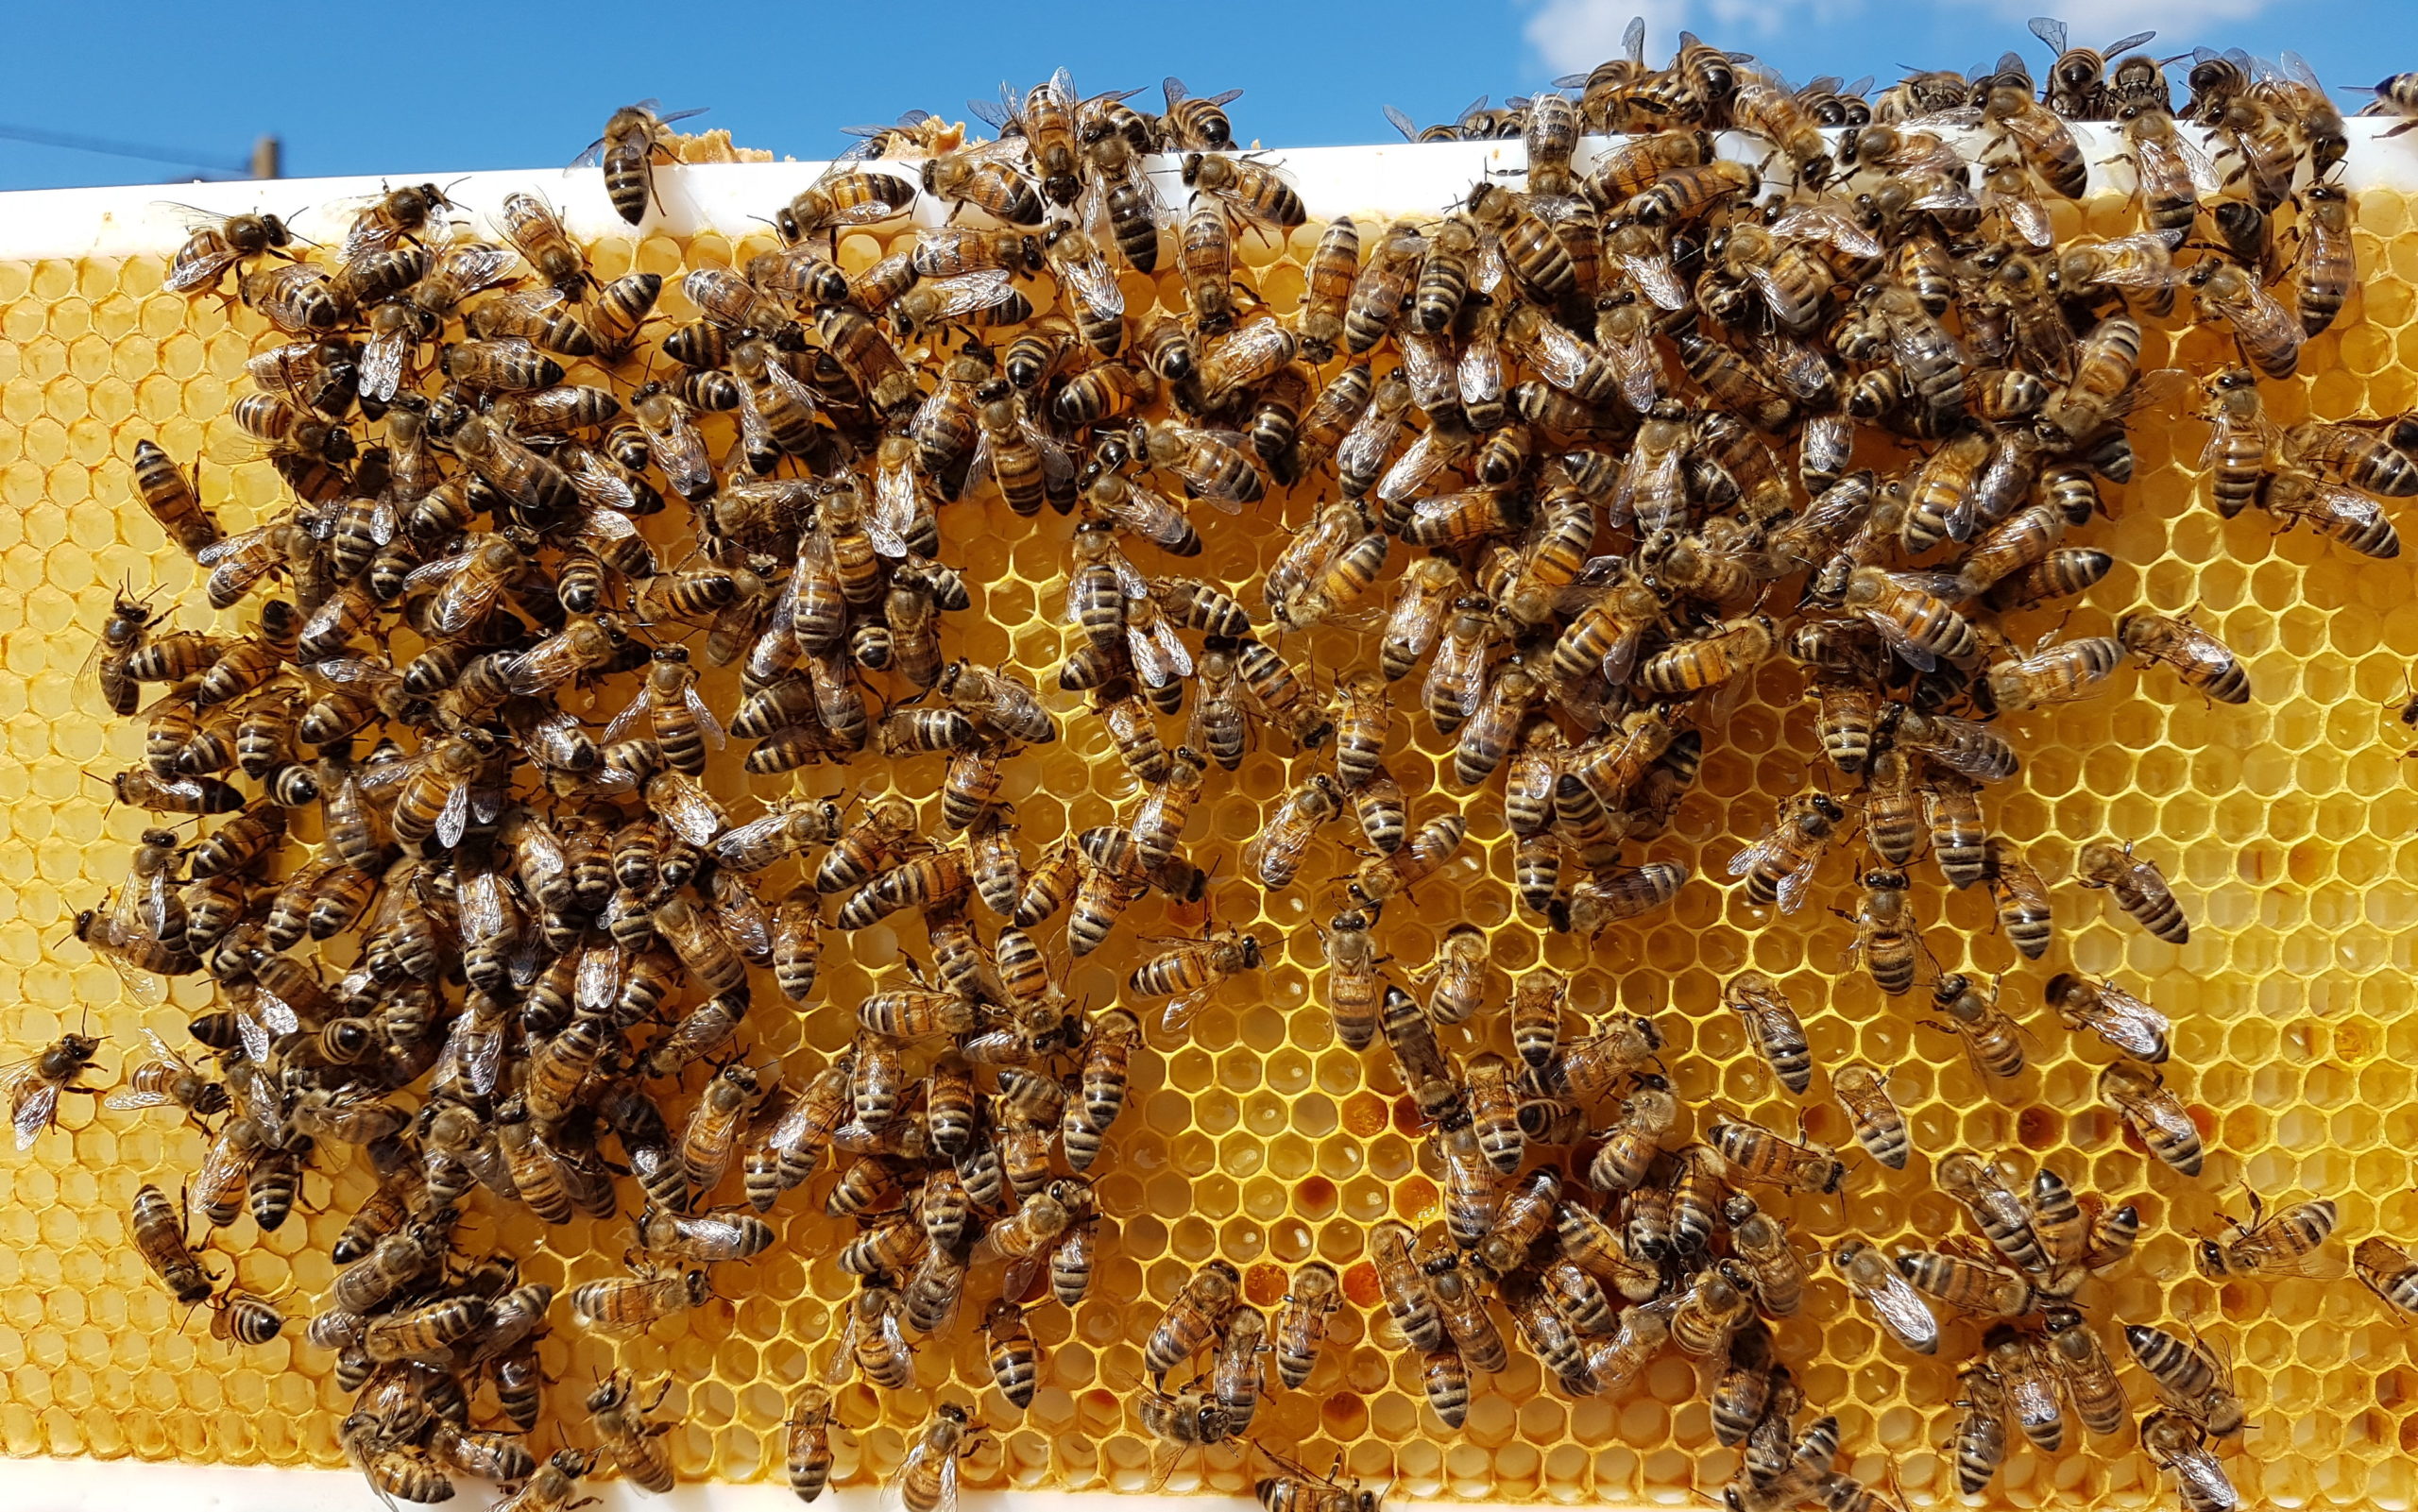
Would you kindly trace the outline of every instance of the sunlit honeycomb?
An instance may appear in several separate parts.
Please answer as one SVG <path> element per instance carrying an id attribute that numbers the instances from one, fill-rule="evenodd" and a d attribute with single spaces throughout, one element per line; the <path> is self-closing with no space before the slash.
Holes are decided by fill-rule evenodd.
<path id="1" fill-rule="evenodd" d="M 1652 1013 L 1694 1123 L 1721 1106 L 1848 1147 L 1853 1141 L 1822 1077 L 1802 1099 L 1779 1091 L 1719 1001 L 1720 983 L 1748 965 L 1775 977 L 1804 1011 L 1818 1059 L 1887 1067 L 1918 1151 L 1902 1175 L 1858 1161 L 1844 1200 L 1780 1199 L 1800 1244 L 1941 1234 L 1963 1221 L 1929 1182 L 1931 1158 L 1961 1145 L 2056 1166 L 2078 1189 L 2139 1205 L 2148 1229 L 2133 1262 L 2082 1295 L 2111 1349 L 2116 1320 L 2190 1324 L 2231 1350 L 2255 1432 L 2225 1461 L 2246 1503 L 2396 1506 L 2417 1495 L 2418 1380 L 2404 1324 L 2352 1283 L 2202 1282 L 2188 1246 L 2252 1191 L 2334 1198 L 2344 1235 L 2417 1236 L 2418 1008 L 2407 987 L 2418 936 L 2418 813 L 2393 714 L 2418 650 L 2414 559 L 2378 562 L 2207 508 L 2195 463 L 2204 429 L 2162 412 L 2134 424 L 2140 475 L 2082 537 L 2120 562 L 2064 625 L 2096 635 L 2132 605 L 2191 611 L 2245 658 L 2256 702 L 2214 706 L 2161 671 L 2123 671 L 2102 698 L 2011 721 L 2026 768 L 1987 810 L 2056 886 L 2058 940 L 2044 961 L 2019 962 L 1977 890 L 1950 894 L 1926 861 L 1914 868 L 1926 944 L 1942 968 L 2005 974 L 2003 1002 L 2030 1029 L 2032 1068 L 1994 1096 L 1915 996 L 1892 1002 L 1847 964 L 1852 860 L 1833 854 L 1802 913 L 1774 922 L 1724 886 L 1723 865 L 1820 760 L 1794 669 L 1776 663 L 1708 738 L 1701 785 L 1646 858 L 1686 862 L 1694 876 L 1674 908 L 1595 941 L 1548 934 L 1510 906 L 1510 845 L 1495 798 L 1450 783 L 1450 748 L 1419 715 L 1398 719 L 1388 761 L 1420 816 L 1461 807 L 1472 825 L 1461 858 L 1384 916 L 1379 946 L 1407 971 L 1459 920 L 1486 926 L 1502 974 L 1543 963 L 1575 974 L 1574 1009 Z M 1715 1490 L 1736 1461 L 1713 1441 L 1694 1369 L 1674 1353 L 1619 1399 L 1565 1400 L 1519 1344 L 1455 1434 L 1436 1420 L 1375 1298 L 1363 1236 L 1377 1218 L 1438 1219 L 1438 1189 L 1391 1058 L 1337 1047 L 1320 999 L 1317 932 L 1354 858 L 1331 826 L 1283 894 L 1235 878 L 1268 803 L 1310 764 L 1273 741 L 1211 781 L 1186 846 L 1219 875 L 1218 920 L 1280 942 L 1262 973 L 1229 985 L 1178 1047 L 1156 1033 L 1096 1176 L 1115 1230 L 1088 1303 L 1032 1312 L 1047 1361 L 1039 1398 L 1019 1415 L 992 1389 L 973 1316 L 920 1353 L 914 1392 L 841 1391 L 838 1479 L 886 1475 L 936 1399 L 973 1402 L 992 1433 L 965 1467 L 975 1487 L 1140 1488 L 1160 1468 L 1132 1408 L 1153 1308 L 1213 1255 L 1240 1266 L 1251 1300 L 1273 1306 L 1292 1265 L 1316 1255 L 1344 1270 L 1349 1297 L 1317 1377 L 1264 1405 L 1252 1436 L 1411 1496 L 1599 1502 Z M 68 933 L 73 915 L 119 881 L 142 820 L 89 779 L 138 757 L 136 724 L 105 725 L 73 697 L 74 679 L 119 585 L 185 586 L 191 570 L 134 501 L 127 458 L 138 437 L 205 461 L 203 494 L 231 530 L 274 504 L 275 481 L 226 417 L 247 355 L 272 338 L 250 313 L 162 293 L 158 257 L 0 264 L 0 1061 L 85 1023 L 111 1038 L 104 1067 L 206 1004 L 198 977 L 147 1012 Z M 71 1097 L 60 1130 L 0 1167 L 0 1443 L 9 1453 L 335 1467 L 346 1396 L 298 1331 L 255 1351 L 216 1343 L 153 1283 L 125 1239 L 123 1216 L 139 1183 L 179 1181 L 203 1144 L 167 1113 L 107 1113 Z M 822 1181 L 776 1209 L 781 1244 L 714 1277 L 721 1301 L 618 1347 L 554 1326 L 549 1414 L 578 1436 L 579 1385 L 612 1361 L 674 1379 L 673 1452 L 684 1478 L 778 1479 L 787 1393 L 821 1358 L 853 1283 L 831 1259 L 848 1226 L 819 1215 Z M 1054 689 L 1068 522 L 966 501 L 942 515 L 976 607 L 945 622 L 945 652 L 1019 667 L 1068 718 L 1064 741 L 1013 756 L 1007 778 L 1028 854 L 1115 815 L 1131 786 L 1077 699 Z M 1815 1406 L 1837 1411 L 1860 1477 L 1950 1499 L 1953 1368 L 1976 1340 L 1960 1322 L 1934 1361 L 1895 1350 L 1826 1276 L 1778 1338 Z M 2275 420 L 2393 415 L 2418 403 L 2418 249 L 2404 199 L 2376 192 L 2358 202 L 2361 293 L 2289 382 L 2263 385 Z M 2188 1181 L 2148 1157 L 2091 1096 L 2103 1047 L 2060 1028 L 2040 989 L 2063 969 L 2113 976 L 2176 1019 L 2170 1079 L 2210 1144 L 2205 1177 Z M 310 1212 L 265 1236 L 246 1217 L 221 1235 L 217 1266 L 303 1315 L 332 1276 L 326 1250 L 370 1183 L 361 1167 L 310 1181 Z M 854 994 L 920 938 L 829 935 L 821 1004 L 796 1016 L 763 984 L 746 1032 L 800 1081 L 849 1038 Z M 2012 1453 L 1991 1498 L 2013 1506 L 2134 1506 L 2170 1493 L 2127 1436 Z M 2103 835 L 2132 841 L 2165 868 L 2195 926 L 2188 947 L 2161 944 L 2066 879 L 2076 846 Z M 1202 526 L 1210 547 L 1188 569 L 1243 591 L 1319 501 L 1307 487 Z M 469 1225 L 558 1286 L 614 1271 L 626 1224 L 543 1229 L 516 1215 Z M 654 236 L 595 247 L 597 272 L 737 264 L 770 242 Z M 1116 997 L 1143 937 L 1195 926 L 1148 902 L 1065 985 L 1098 1007 Z M 1279 315 L 1296 305 L 1316 227 L 1241 254 Z M 882 773 L 871 757 L 799 787 L 933 793 L 942 756 Z M 1169 1485 L 1245 1494 L 1258 1468 L 1226 1450 L 1177 1465 Z M 2144 362 L 2200 369 L 2231 359 L 2211 335 L 2154 336 Z M 1371 653 L 1346 634 L 1320 631 L 1283 649 L 1325 670 Z M 1134 315 L 1183 303 L 1176 278 L 1125 279 Z M 713 780 L 725 798 L 788 787 L 740 773 L 734 753 Z M 1494 1010 L 1446 1040 L 1508 1045 Z M 862 232 L 838 248 L 851 270 L 890 249 Z M 2061 617 L 2035 610 L 2009 627 L 2026 641 Z M 2130 229 L 2112 205 L 2089 229 Z M 662 314 L 690 314 L 672 281 Z"/>

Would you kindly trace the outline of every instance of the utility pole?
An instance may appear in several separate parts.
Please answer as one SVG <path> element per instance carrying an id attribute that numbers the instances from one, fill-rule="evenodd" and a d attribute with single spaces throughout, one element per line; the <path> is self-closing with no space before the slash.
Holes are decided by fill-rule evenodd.
<path id="1" fill-rule="evenodd" d="M 281 178 L 281 140 L 277 136 L 272 134 L 260 136 L 253 144 L 250 160 L 250 177 L 256 179 L 273 179 Z"/>

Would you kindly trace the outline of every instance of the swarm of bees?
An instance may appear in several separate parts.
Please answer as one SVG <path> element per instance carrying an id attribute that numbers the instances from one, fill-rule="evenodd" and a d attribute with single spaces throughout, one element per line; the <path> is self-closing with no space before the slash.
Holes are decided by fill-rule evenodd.
<path id="1" fill-rule="evenodd" d="M 812 1501 L 830 1481 L 850 1386 L 913 1387 L 918 1352 L 978 1318 L 1000 1399 L 1021 1411 L 1044 1378 L 1030 1312 L 1089 1296 L 1117 1237 L 1094 1184 L 1111 1168 L 1134 1061 L 1284 942 L 1219 926 L 1218 895 L 1326 888 L 1320 997 L 1339 1044 L 1397 1072 L 1439 1194 L 1435 1223 L 1365 1232 L 1365 1267 L 1299 1263 L 1270 1315 L 1223 1259 L 1198 1266 L 1142 1349 L 1133 1411 L 1167 1463 L 1193 1451 L 1258 1448 L 1269 1512 L 1372 1512 L 1378 1493 L 1259 1444 L 1251 1428 L 1267 1396 L 1310 1386 L 1346 1304 L 1382 1319 L 1440 1422 L 1457 1428 L 1482 1378 L 1533 1355 L 1573 1397 L 1629 1391 L 1668 1352 L 1694 1361 L 1737 1512 L 1890 1504 L 1839 1468 L 1839 1420 L 1807 1401 L 1779 1328 L 1823 1274 L 1783 1213 L 1863 1181 L 1837 1148 L 1689 1105 L 1650 1015 L 1580 1026 L 1561 974 L 1504 975 L 1473 925 L 1451 928 L 1428 960 L 1389 964 L 1379 931 L 1493 813 L 1513 838 L 1517 916 L 1591 940 L 1711 882 L 1651 848 L 1670 828 L 1732 700 L 1769 669 L 1802 685 L 1826 769 L 1727 868 L 1775 926 L 1850 851 L 1857 966 L 1991 1078 L 2022 1071 L 2025 1037 L 2001 986 L 1938 965 L 1909 875 L 1929 859 L 1951 887 L 1981 887 L 2017 956 L 2054 944 L 2050 887 L 1983 795 L 2021 770 L 2006 718 L 2107 691 L 2128 663 L 2237 705 L 2255 695 L 2240 660 L 2189 618 L 2141 609 L 2117 634 L 2018 643 L 2005 617 L 2072 602 L 2114 565 L 2081 535 L 2134 467 L 2127 421 L 2191 381 L 2142 370 L 2153 331 L 2187 322 L 2220 331 L 2239 363 L 2204 376 L 2210 501 L 2371 556 L 2398 550 L 2383 500 L 2418 496 L 2418 431 L 2313 420 L 2279 430 L 2259 401 L 2354 284 L 2342 120 L 2290 56 L 2196 55 L 2178 105 L 2164 63 L 2035 23 L 2056 55 L 1971 75 L 1791 89 L 1762 65 L 1687 37 L 1667 67 L 1643 63 L 1642 25 L 1623 59 L 1453 126 L 1405 135 L 1521 137 L 1522 186 L 1489 179 L 1435 220 L 1329 222 L 1295 305 L 1262 297 L 1240 246 L 1310 219 L 1281 167 L 1238 150 L 1225 109 L 1170 78 L 1153 116 L 1064 76 L 977 106 L 988 143 L 921 110 L 860 145 L 778 208 L 779 247 L 678 280 L 690 322 L 656 315 L 664 280 L 601 279 L 544 199 L 463 207 L 434 183 L 395 189 L 357 211 L 338 246 L 261 214 L 213 220 L 175 259 L 168 284 L 234 298 L 272 328 L 232 413 L 291 498 L 230 534 L 188 469 L 149 440 L 129 460 L 145 505 L 241 633 L 181 628 L 155 595 L 124 594 L 99 633 L 87 697 L 143 722 L 115 799 L 199 831 L 147 829 L 111 898 L 75 930 L 155 1003 L 165 978 L 206 975 L 217 1005 L 190 1026 L 196 1049 L 153 1039 L 112 1111 L 175 1106 L 209 1132 L 182 1200 L 145 1185 L 128 1231 L 159 1279 L 238 1346 L 278 1337 L 282 1309 L 215 1276 L 192 1226 L 289 1215 L 306 1172 L 375 1174 L 302 1333 L 357 1396 L 340 1441 L 391 1504 L 516 1482 L 514 1512 L 564 1512 L 603 1469 L 668 1491 L 671 1382 L 598 1379 L 541 1463 L 529 1446 L 549 1402 L 538 1349 L 551 1329 L 622 1336 L 713 1304 L 780 1241 L 773 1215 L 796 1187 L 856 1227 L 836 1255 L 858 1283 L 791 1414 L 787 1473 Z M 1983 1488 L 2014 1427 L 2048 1453 L 2132 1431 L 2101 1317 L 2076 1300 L 2132 1254 L 2140 1213 L 1979 1151 L 1922 1151 L 1973 1232 L 1830 1246 L 1828 1270 L 1895 1349 L 1964 1356 L 1953 1465 L 1962 1490 Z M 1053 670 L 985 664 L 948 653 L 981 585 L 952 564 L 951 506 L 995 495 L 1018 516 L 1066 515 L 1065 653 Z M 2109 1053 L 2097 1094 L 2154 1158 L 2201 1170 L 2204 1133 L 2169 1081 L 2171 1022 L 2116 981 L 2056 973 L 2045 1005 Z M 2220 1348 L 2144 1319 L 2121 1340 L 2161 1404 L 2138 1425 L 2191 1512 L 2234 1504 L 2218 1449 L 2249 1426 Z M 1820 1066 L 1798 1006 L 1762 974 L 1724 984 L 1745 1042 L 1791 1098 L 1819 1072 L 1865 1158 L 1904 1171 L 1917 1148 L 1885 1066 Z M 1003 793 L 1018 752 L 1095 732 L 1129 796 L 1117 819 L 1033 850 Z M 471 1251 L 469 1215 L 524 1211 L 547 1226 L 629 1219 L 632 1244 L 612 1272 L 567 1288 L 525 1282 L 508 1254 Z M 1257 743 L 1287 760 L 1284 792 L 1222 877 L 1187 848 L 1187 818 Z M 2120 125 L 2137 231 L 2057 244 L 2047 204 L 2087 188 L 2069 121 Z M 2323 1198 L 2253 1214 L 2196 1251 L 2210 1278 L 2294 1273 L 2335 1226 Z M 2099 890 L 2131 926 L 2181 944 L 2191 927 L 2156 858 L 2116 837 L 2083 847 L 2075 889 Z M 593 151 L 612 210 L 641 225 L 677 114 L 615 111 Z M 911 1512 L 946 1512 L 981 1432 L 973 1408 L 940 1403 L 896 1487 Z M 71 1034 L 10 1075 L 20 1147 L 51 1124 L 100 1043 Z M 1119 1003 L 1081 1003 L 1062 983 L 1155 897 L 1189 932 L 1137 943 Z M 824 991 L 825 931 L 921 941 L 851 1004 Z M 1206 531 L 1286 532 L 1258 580 L 1185 570 Z M 761 1054 L 748 1014 L 854 1017 L 831 1056 Z M 2368 1237 L 2351 1262 L 2392 1307 L 2418 1315 L 2418 1259 Z M 1451 743 L 1446 791 L 1416 792 L 1388 770 L 1406 725 Z M 852 273 L 839 233 L 945 206 L 890 256 Z M 1125 275 L 1177 274 L 1182 313 L 1142 318 Z M 802 797 L 789 774 L 828 765 L 858 786 L 847 801 Z M 1331 832 L 1359 859 L 1331 885 L 1303 875 Z M 2418 75 L 2378 87 L 2376 108 L 2418 119 Z M 1286 638 L 1368 631 L 1313 667 Z M 1757 161 L 1723 157 L 1716 133 L 1752 141 Z"/>

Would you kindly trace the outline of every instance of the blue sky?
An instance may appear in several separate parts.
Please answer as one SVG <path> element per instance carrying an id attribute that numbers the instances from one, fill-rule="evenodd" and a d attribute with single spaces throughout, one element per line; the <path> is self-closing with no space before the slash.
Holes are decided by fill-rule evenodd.
<path id="1" fill-rule="evenodd" d="M 1452 117 L 1478 93 L 1520 93 L 1612 53 L 1630 14 L 1647 15 L 1650 57 L 1662 58 L 1682 25 L 1725 47 L 1756 52 L 1796 80 L 1825 73 L 1893 76 L 1900 65 L 1964 68 L 2012 47 L 2043 59 L 2022 23 L 2043 0 L 1402 0 L 1378 5 L 1340 0 L 1185 0 L 1082 7 L 912 0 L 883 5 L 590 2 L 574 7 L 249 5 L 219 11 L 130 0 L 102 4 L 18 6 L 9 34 L 12 87 L 0 96 L 0 126 L 165 147 L 207 163 L 241 164 L 258 133 L 283 137 L 289 176 L 557 165 L 577 155 L 617 104 L 656 95 L 670 108 L 711 107 L 701 124 L 727 127 L 741 143 L 801 158 L 826 157 L 844 143 L 837 128 L 920 107 L 962 116 L 965 95 L 993 93 L 1002 76 L 1028 83 L 1064 63 L 1085 90 L 1149 85 L 1175 72 L 1200 93 L 1246 88 L 1234 109 L 1239 134 L 1281 146 L 1389 140 L 1379 106 L 1393 103 L 1422 122 Z M 2294 46 L 2338 87 L 2418 66 L 2418 2 L 2376 0 L 2066 0 L 2083 44 L 2154 25 L 2160 53 L 2238 45 L 2266 56 Z M 0 189 L 150 181 L 179 176 L 174 166 L 0 140 Z"/>

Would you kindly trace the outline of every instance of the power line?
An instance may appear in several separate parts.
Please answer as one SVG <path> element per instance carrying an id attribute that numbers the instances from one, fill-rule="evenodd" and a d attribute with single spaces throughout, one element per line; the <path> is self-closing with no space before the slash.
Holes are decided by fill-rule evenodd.
<path id="1" fill-rule="evenodd" d="M 21 141 L 29 144 L 123 158 L 174 164 L 197 170 L 206 177 L 236 178 L 250 178 L 250 165 L 202 161 L 184 151 L 0 124 L 0 140 Z"/>

